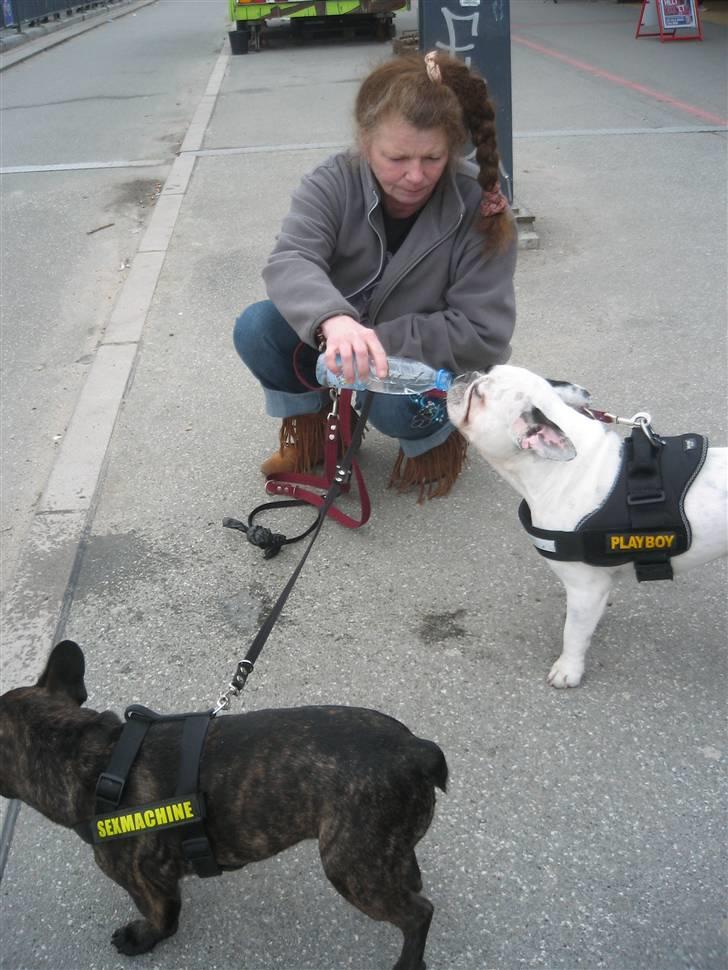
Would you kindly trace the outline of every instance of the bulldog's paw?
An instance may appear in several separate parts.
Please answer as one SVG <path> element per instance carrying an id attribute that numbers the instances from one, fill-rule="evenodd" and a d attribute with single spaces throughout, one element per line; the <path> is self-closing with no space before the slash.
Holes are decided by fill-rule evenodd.
<path id="1" fill-rule="evenodd" d="M 111 939 L 112 943 L 120 953 L 127 955 L 136 955 L 151 950 L 159 940 L 159 934 L 154 931 L 148 921 L 139 918 L 114 931 Z"/>
<path id="2" fill-rule="evenodd" d="M 547 682 L 552 686 L 556 688 L 575 687 L 580 684 L 584 670 L 584 665 L 573 661 L 565 660 L 562 656 L 557 659 L 550 671 L 547 678 Z"/>

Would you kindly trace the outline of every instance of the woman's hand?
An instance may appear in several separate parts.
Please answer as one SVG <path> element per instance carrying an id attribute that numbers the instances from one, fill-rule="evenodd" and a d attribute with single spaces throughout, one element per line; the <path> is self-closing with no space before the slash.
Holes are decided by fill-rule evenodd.
<path id="1" fill-rule="evenodd" d="M 370 371 L 370 357 L 373 361 L 375 374 L 381 378 L 387 377 L 388 369 L 386 354 L 374 330 L 360 324 L 350 316 L 342 314 L 326 319 L 321 326 L 321 330 L 326 340 L 325 362 L 328 369 L 335 373 L 342 372 L 345 383 L 352 383 L 355 379 L 355 369 L 361 379 L 366 380 Z"/>

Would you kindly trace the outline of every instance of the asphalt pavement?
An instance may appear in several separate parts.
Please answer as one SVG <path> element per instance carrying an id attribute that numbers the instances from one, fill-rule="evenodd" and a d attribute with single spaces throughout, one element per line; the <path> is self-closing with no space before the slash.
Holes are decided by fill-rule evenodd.
<path id="1" fill-rule="evenodd" d="M 378 708 L 443 746 L 452 780 L 418 853 L 427 894 L 436 907 L 426 956 L 430 970 L 597 970 L 720 970 L 728 965 L 726 914 L 726 565 L 720 562 L 672 583 L 621 583 L 596 635 L 581 688 L 556 692 L 544 680 L 560 646 L 564 593 L 517 524 L 515 493 L 474 455 L 451 496 L 424 504 L 386 489 L 396 444 L 371 431 L 360 455 L 373 506 L 371 521 L 359 531 L 326 525 L 236 709 L 342 702 Z M 265 498 L 258 466 L 276 441 L 276 421 L 265 417 L 261 392 L 234 355 L 230 329 L 242 306 L 265 296 L 260 271 L 300 175 L 352 136 L 351 107 L 358 81 L 389 47 L 373 43 L 319 43 L 230 57 L 222 22 L 220 51 L 210 55 L 210 80 L 111 315 L 3 609 L 3 689 L 37 677 L 53 637 L 73 636 L 86 650 L 88 706 L 119 710 L 136 701 L 161 711 L 205 709 L 215 701 L 298 561 L 296 546 L 269 561 L 221 523 L 226 515 L 243 517 Z M 520 253 L 513 363 L 588 386 L 598 406 L 625 416 L 646 408 L 660 433 L 702 432 L 716 445 L 728 444 L 726 384 L 726 116 L 728 27 L 708 22 L 703 42 L 666 44 L 634 37 L 639 5 L 596 0 L 515 0 L 511 3 L 515 198 L 535 215 L 540 248 Z M 266 862 L 215 880 L 186 880 L 179 933 L 136 962 L 146 968 L 381 970 L 394 964 L 399 934 L 349 908 L 326 882 L 312 842 Z M 100 873 L 80 839 L 23 807 L 16 825 L 2 887 L 3 969 L 128 967 L 109 942 L 112 930 L 133 916 L 131 900 Z M 311 513 L 272 523 L 289 534 Z M 400 31 L 416 25 L 415 10 L 396 19 Z"/>

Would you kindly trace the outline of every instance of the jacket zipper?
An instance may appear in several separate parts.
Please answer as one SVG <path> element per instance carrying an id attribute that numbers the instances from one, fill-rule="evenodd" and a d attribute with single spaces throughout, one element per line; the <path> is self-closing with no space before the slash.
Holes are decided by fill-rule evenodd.
<path id="1" fill-rule="evenodd" d="M 376 317 L 379 311 L 391 292 L 408 273 L 432 252 L 438 246 L 456 232 L 463 219 L 463 212 L 462 208 L 459 217 L 454 226 L 443 236 L 434 242 L 432 246 L 417 257 L 416 259 L 403 269 L 396 279 L 392 281 L 388 288 L 378 299 L 376 309 L 372 308 L 370 311 L 369 318 L 372 326 L 376 326 Z"/>
<path id="2" fill-rule="evenodd" d="M 380 245 L 380 262 L 377 270 L 374 276 L 368 281 L 350 294 L 344 294 L 344 299 L 349 300 L 363 291 L 379 278 L 382 271 L 385 250 L 384 241 L 376 228 L 373 224 L 370 217 L 380 201 L 375 190 L 373 193 L 373 203 L 367 214 L 367 221 L 373 230 L 379 241 Z"/>

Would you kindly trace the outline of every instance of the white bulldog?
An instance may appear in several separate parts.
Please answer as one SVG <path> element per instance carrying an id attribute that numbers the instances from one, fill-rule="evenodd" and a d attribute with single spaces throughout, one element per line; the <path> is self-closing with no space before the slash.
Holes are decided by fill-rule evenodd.
<path id="1" fill-rule="evenodd" d="M 447 403 L 450 420 L 507 482 L 527 500 L 533 526 L 540 529 L 570 531 L 605 500 L 620 469 L 622 437 L 579 410 L 589 404 L 589 393 L 576 385 L 548 381 L 527 370 L 509 365 L 496 365 L 487 372 L 460 376 L 448 392 Z M 591 637 L 603 613 L 615 577 L 634 568 L 630 562 L 615 566 L 600 566 L 550 559 L 546 560 L 567 589 L 567 612 L 563 635 L 563 650 L 547 677 L 553 687 L 579 686 Z M 670 559 L 675 575 L 725 555 L 728 551 L 728 448 L 709 448 L 704 464 L 686 496 L 684 509 L 693 531 L 690 549 Z"/>

